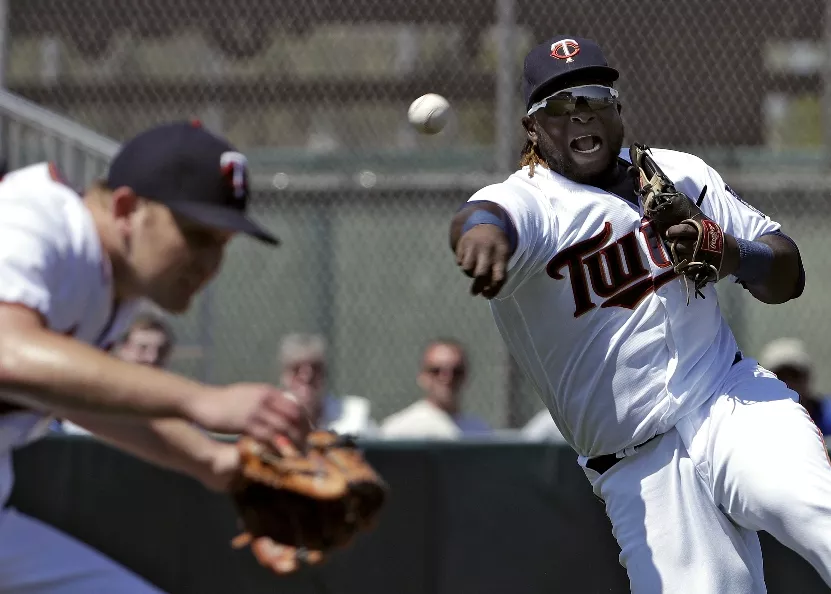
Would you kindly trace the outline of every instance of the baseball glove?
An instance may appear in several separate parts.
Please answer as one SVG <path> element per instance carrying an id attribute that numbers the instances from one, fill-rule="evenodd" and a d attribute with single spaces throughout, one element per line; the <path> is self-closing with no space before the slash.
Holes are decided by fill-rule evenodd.
<path id="1" fill-rule="evenodd" d="M 358 532 L 372 528 L 389 492 L 388 486 L 367 462 L 352 438 L 327 431 L 315 431 L 310 434 L 304 452 L 299 451 L 288 439 L 277 439 L 273 445 L 264 444 L 247 437 L 240 438 L 241 469 L 232 483 L 230 492 L 244 531 L 231 542 L 234 549 L 250 545 L 253 554 L 261 564 L 280 574 L 294 572 L 300 565 L 320 563 L 330 550 L 347 546 Z"/>
<path id="2" fill-rule="evenodd" d="M 658 233 L 668 246 L 674 270 L 684 278 L 687 291 L 687 305 L 690 299 L 690 282 L 694 287 L 696 297 L 704 297 L 702 290 L 707 284 L 717 282 L 721 277 L 724 246 L 724 235 L 720 226 L 704 214 L 700 207 L 707 190 L 705 185 L 695 203 L 685 194 L 680 192 L 655 162 L 646 146 L 634 142 L 630 148 L 630 159 L 638 174 L 638 187 L 644 217 L 656 224 Z M 690 239 L 667 238 L 667 229 L 677 225 L 689 225 L 695 231 Z"/>

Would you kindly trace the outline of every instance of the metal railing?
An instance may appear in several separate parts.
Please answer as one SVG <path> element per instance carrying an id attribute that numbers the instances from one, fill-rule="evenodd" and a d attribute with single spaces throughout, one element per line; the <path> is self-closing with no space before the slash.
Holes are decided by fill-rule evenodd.
<path id="1" fill-rule="evenodd" d="M 40 161 L 52 161 L 57 165 L 69 182 L 79 188 L 106 172 L 107 164 L 119 147 L 119 143 L 6 90 L 0 90 L 0 152 L 10 170 Z"/>

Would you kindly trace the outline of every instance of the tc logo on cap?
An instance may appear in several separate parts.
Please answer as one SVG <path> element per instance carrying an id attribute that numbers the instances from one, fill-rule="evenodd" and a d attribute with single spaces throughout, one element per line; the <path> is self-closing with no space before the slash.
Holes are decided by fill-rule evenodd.
<path id="1" fill-rule="evenodd" d="M 580 51 L 580 47 L 577 41 L 570 39 L 563 39 L 552 44 L 550 49 L 552 57 L 563 60 L 567 62 L 573 62 L 573 57 L 577 55 Z"/>
<path id="2" fill-rule="evenodd" d="M 222 173 L 227 179 L 232 190 L 235 198 L 239 200 L 244 200 L 248 194 L 247 161 L 246 157 L 242 154 L 237 152 L 224 152 L 220 158 L 220 165 Z"/>

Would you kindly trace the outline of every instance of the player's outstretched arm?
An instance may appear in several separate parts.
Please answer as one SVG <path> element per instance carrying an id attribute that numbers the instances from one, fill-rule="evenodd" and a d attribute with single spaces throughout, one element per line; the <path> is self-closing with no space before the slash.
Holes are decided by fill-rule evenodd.
<path id="1" fill-rule="evenodd" d="M 465 207 L 455 214 L 450 224 L 450 245 L 456 257 L 456 261 L 466 275 L 474 279 L 471 288 L 471 293 L 490 299 L 496 297 L 506 281 L 508 264 L 515 248 L 516 231 L 506 212 L 495 203 L 477 202 Z"/>
<path id="2" fill-rule="evenodd" d="M 190 423 L 179 419 L 161 419 L 137 422 L 127 422 L 121 419 L 90 413 L 74 413 L 67 419 L 86 429 L 109 444 L 155 465 L 185 474 L 199 481 L 207 488 L 217 491 L 225 491 L 240 463 L 239 451 L 233 443 L 222 442 L 214 439 Z"/>
<path id="3" fill-rule="evenodd" d="M 268 440 L 280 432 L 300 442 L 308 430 L 308 422 L 296 401 L 274 388 L 263 384 L 240 384 L 222 387 L 210 387 L 166 371 L 122 361 L 80 342 L 46 329 L 39 314 L 26 307 L 5 303 L 0 305 L 0 388 L 3 398 L 24 406 L 62 416 L 69 416 L 73 412 L 95 412 L 131 418 L 177 418 L 190 420 L 209 430 L 224 433 L 245 433 L 259 439 Z"/>

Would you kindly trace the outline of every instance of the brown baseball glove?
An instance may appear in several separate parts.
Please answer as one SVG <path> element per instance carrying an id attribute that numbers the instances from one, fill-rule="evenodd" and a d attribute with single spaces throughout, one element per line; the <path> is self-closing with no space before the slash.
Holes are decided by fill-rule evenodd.
<path id="1" fill-rule="evenodd" d="M 700 207 L 707 190 L 705 185 L 695 203 L 685 194 L 677 190 L 674 184 L 655 162 L 646 146 L 634 142 L 630 148 L 630 159 L 638 174 L 639 193 L 644 217 L 656 223 L 658 233 L 668 246 L 674 270 L 683 277 L 687 288 L 687 304 L 690 296 L 689 282 L 693 284 L 696 297 L 704 297 L 702 290 L 707 284 L 717 282 L 721 277 L 724 247 L 724 233 L 718 224 L 703 213 Z"/>
<path id="2" fill-rule="evenodd" d="M 246 437 L 240 438 L 241 470 L 233 482 L 231 492 L 244 532 L 231 541 L 234 549 L 250 545 L 254 555 L 261 564 L 280 574 L 290 573 L 302 565 L 320 563 L 331 550 L 347 546 L 360 531 L 371 529 L 388 496 L 389 487 L 366 461 L 352 438 L 327 431 L 315 431 L 309 435 L 305 450 L 301 452 L 288 439 L 279 439 L 271 446 Z"/>

